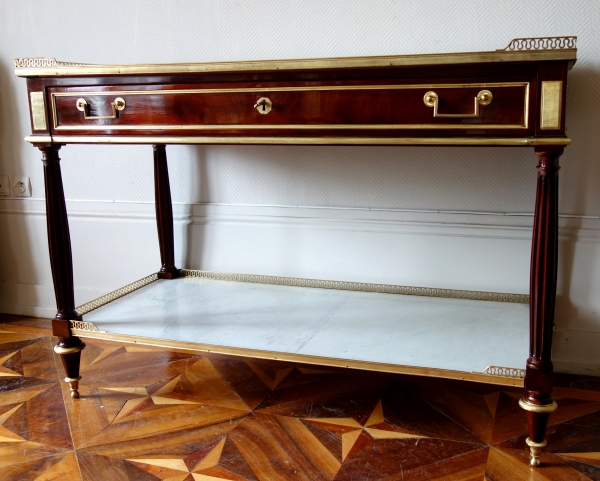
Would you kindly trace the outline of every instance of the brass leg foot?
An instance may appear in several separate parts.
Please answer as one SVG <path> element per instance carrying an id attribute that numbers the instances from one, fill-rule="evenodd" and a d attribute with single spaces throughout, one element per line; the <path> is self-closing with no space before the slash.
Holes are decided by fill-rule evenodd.
<path id="1" fill-rule="evenodd" d="M 70 386 L 71 396 L 74 400 L 79 398 L 78 385 L 79 381 L 81 378 L 81 376 L 74 378 L 65 377 L 65 382 L 69 383 Z"/>
<path id="2" fill-rule="evenodd" d="M 79 398 L 78 387 L 79 381 L 81 377 L 79 373 L 80 367 L 81 351 L 85 348 L 85 344 L 77 337 L 72 337 L 70 338 L 59 338 L 59 341 L 58 345 L 54 347 L 54 351 L 61 356 L 61 358 L 66 374 L 65 382 L 69 383 L 72 398 L 75 399 Z"/>
<path id="3" fill-rule="evenodd" d="M 533 467 L 538 467 L 540 464 L 540 456 L 542 449 L 547 445 L 547 441 L 545 440 L 540 443 L 537 443 L 533 441 L 528 437 L 526 440 L 527 445 L 530 447 L 530 456 L 531 454 L 530 465 Z"/>

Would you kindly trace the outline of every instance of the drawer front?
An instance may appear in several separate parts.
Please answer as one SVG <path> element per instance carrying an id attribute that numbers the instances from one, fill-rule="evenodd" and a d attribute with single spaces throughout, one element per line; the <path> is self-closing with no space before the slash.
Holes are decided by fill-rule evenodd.
<path id="1" fill-rule="evenodd" d="M 84 131 L 185 131 L 220 132 L 254 130 L 276 135 L 277 130 L 296 130 L 316 133 L 320 130 L 352 129 L 376 131 L 428 129 L 528 129 L 529 82 L 510 83 L 423 84 L 397 85 L 315 86 L 290 86 L 259 88 L 188 88 L 174 89 L 161 86 L 121 88 L 113 90 L 56 88 L 51 90 L 53 125 L 55 131 L 79 130 Z"/>

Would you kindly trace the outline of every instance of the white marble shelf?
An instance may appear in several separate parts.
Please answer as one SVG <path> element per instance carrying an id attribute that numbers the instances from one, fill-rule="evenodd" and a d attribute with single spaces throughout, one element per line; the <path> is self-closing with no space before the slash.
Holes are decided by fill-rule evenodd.
<path id="1" fill-rule="evenodd" d="M 216 280 L 190 277 L 175 280 L 159 280 L 84 315 L 84 320 L 113 335 L 140 336 L 150 338 L 309 356 L 466 372 L 480 372 L 490 365 L 520 369 L 524 367 L 528 351 L 528 304 L 425 297 Z"/>

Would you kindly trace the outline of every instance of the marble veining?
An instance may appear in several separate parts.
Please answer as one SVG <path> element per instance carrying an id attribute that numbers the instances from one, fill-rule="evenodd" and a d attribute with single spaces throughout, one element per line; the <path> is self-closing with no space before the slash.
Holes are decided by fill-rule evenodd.
<path id="1" fill-rule="evenodd" d="M 484 370 L 488 365 L 523 368 L 528 347 L 528 306 L 524 304 L 423 297 L 414 296 L 247 283 L 195 278 L 184 278 L 173 280 L 160 280 L 85 315 L 83 320 L 95 323 L 99 329 L 112 333 L 261 350 L 471 372 Z"/>

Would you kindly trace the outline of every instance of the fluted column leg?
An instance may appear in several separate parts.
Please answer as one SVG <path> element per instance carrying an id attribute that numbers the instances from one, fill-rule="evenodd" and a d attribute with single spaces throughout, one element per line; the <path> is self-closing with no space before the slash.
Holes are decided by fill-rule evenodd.
<path id="1" fill-rule="evenodd" d="M 546 445 L 545 434 L 549 416 L 557 407 L 551 396 L 553 386 L 551 353 L 555 306 L 557 277 L 558 235 L 558 184 L 559 158 L 563 151 L 564 147 L 535 147 L 539 162 L 537 167 L 538 173 L 531 258 L 530 287 L 530 350 L 527 362 L 525 382 L 525 394 L 519 405 L 526 410 L 529 436 L 527 440 L 531 453 L 531 465 L 537 467 L 540 463 L 539 458 L 542 448 Z"/>
<path id="2" fill-rule="evenodd" d="M 79 398 L 78 390 L 79 372 L 81 350 L 86 346 L 79 338 L 71 335 L 69 320 L 81 320 L 75 309 L 72 257 L 67 213 L 64 195 L 59 154 L 60 145 L 52 144 L 37 144 L 42 154 L 42 160 L 44 168 L 47 226 L 49 250 L 57 308 L 57 312 L 52 322 L 53 334 L 59 337 L 59 342 L 54 349 L 61 357 L 67 376 L 65 380 L 70 384 L 72 398 Z"/>

